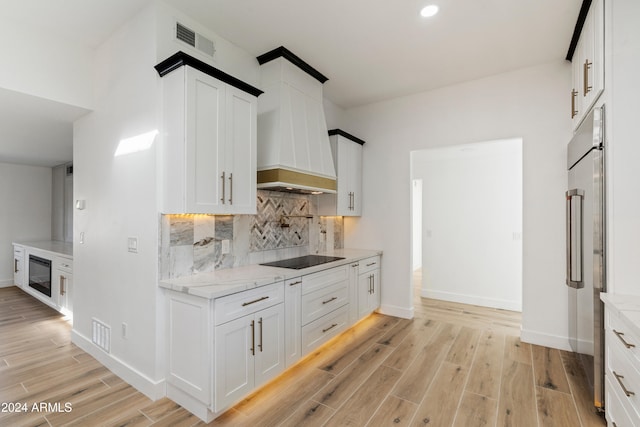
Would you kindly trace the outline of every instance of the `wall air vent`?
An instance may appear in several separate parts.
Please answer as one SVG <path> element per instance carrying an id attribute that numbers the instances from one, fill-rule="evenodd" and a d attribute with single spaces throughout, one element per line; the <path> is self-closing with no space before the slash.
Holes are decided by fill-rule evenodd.
<path id="1" fill-rule="evenodd" d="M 73 165 L 67 165 L 66 168 L 66 176 L 72 176 L 73 174 Z"/>
<path id="2" fill-rule="evenodd" d="M 94 318 L 92 320 L 92 342 L 97 346 L 106 352 L 110 354 L 110 340 L 111 330 L 109 326 L 102 322 Z"/>
<path id="3" fill-rule="evenodd" d="M 180 23 L 176 21 L 176 39 L 181 41 L 207 55 L 213 57 L 215 52 L 214 42 L 199 34 Z"/>

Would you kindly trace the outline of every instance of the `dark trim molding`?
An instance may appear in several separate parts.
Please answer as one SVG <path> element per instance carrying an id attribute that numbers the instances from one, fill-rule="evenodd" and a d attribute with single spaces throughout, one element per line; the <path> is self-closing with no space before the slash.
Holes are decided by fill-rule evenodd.
<path id="1" fill-rule="evenodd" d="M 331 136 L 335 135 L 339 135 L 344 137 L 348 139 L 361 145 L 365 145 L 365 141 L 354 136 L 340 129 L 333 129 L 328 131 L 328 134 Z"/>
<path id="2" fill-rule="evenodd" d="M 257 57 L 257 59 L 260 65 L 276 59 L 282 57 L 298 67 L 323 84 L 329 79 L 296 55 L 284 47 L 281 46 Z"/>
<path id="3" fill-rule="evenodd" d="M 238 89 L 257 97 L 264 92 L 263 91 L 228 74 L 204 62 L 181 51 L 180 51 L 158 64 L 154 67 L 161 77 L 169 73 L 182 66 L 189 66 L 228 84 Z"/>
<path id="4" fill-rule="evenodd" d="M 583 0 L 576 24 L 574 30 L 567 54 L 566 56 L 566 60 L 571 61 L 575 52 L 576 47 L 581 33 L 589 10 L 592 0 Z"/>

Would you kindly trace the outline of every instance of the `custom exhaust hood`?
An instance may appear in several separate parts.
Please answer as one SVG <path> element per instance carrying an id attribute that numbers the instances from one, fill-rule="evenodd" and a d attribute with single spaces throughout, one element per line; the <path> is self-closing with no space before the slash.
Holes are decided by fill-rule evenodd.
<path id="1" fill-rule="evenodd" d="M 265 91 L 258 102 L 257 136 L 257 188 L 308 194 L 329 193 L 336 193 L 336 173 L 329 140 L 323 106 L 322 85 L 328 79 L 283 46 L 257 57 L 261 67 L 261 89 Z"/>

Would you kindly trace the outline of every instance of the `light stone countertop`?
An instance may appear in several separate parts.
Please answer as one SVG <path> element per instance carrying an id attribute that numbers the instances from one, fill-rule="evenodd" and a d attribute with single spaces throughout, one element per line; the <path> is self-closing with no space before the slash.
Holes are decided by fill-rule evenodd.
<path id="1" fill-rule="evenodd" d="M 48 252 L 54 255 L 62 255 L 68 257 L 73 257 L 73 244 L 68 242 L 58 241 L 33 241 L 29 242 L 13 242 L 14 245 L 22 246 L 28 248 L 32 248 Z"/>
<path id="2" fill-rule="evenodd" d="M 344 259 L 323 264 L 299 270 L 258 265 L 252 265 L 218 270 L 208 273 L 200 273 L 173 279 L 166 279 L 159 282 L 160 287 L 209 299 L 213 299 L 280 281 L 305 275 L 351 263 L 371 256 L 382 255 L 381 250 L 340 249 L 322 253 L 316 255 L 344 257 Z"/>
<path id="3" fill-rule="evenodd" d="M 608 310 L 612 311 L 626 323 L 632 330 L 635 335 L 640 336 L 640 296 L 635 296 L 615 294 L 601 293 L 600 298 L 605 304 Z"/>

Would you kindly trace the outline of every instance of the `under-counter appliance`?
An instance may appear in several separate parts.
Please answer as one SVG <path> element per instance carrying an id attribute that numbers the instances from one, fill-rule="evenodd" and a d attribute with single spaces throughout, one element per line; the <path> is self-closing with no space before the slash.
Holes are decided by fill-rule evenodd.
<path id="1" fill-rule="evenodd" d="M 264 263 L 260 265 L 285 268 L 296 269 L 301 269 L 323 264 L 326 263 L 344 259 L 343 257 L 339 257 L 318 255 L 306 255 L 304 256 L 277 261 Z"/>
<path id="2" fill-rule="evenodd" d="M 29 286 L 35 289 L 45 295 L 51 298 L 51 261 L 34 255 L 29 255 L 29 267 L 28 272 L 29 280 Z"/>
<path id="3" fill-rule="evenodd" d="M 569 339 L 572 351 L 586 356 L 582 358 L 590 382 L 593 386 L 594 404 L 599 410 L 604 410 L 604 324 L 603 305 L 600 299 L 600 293 L 606 291 L 605 260 L 605 181 L 604 106 L 593 109 L 585 118 L 567 147 L 568 175 L 568 190 L 566 194 L 566 248 L 567 252 L 566 281 L 568 293 L 568 313 Z"/>

